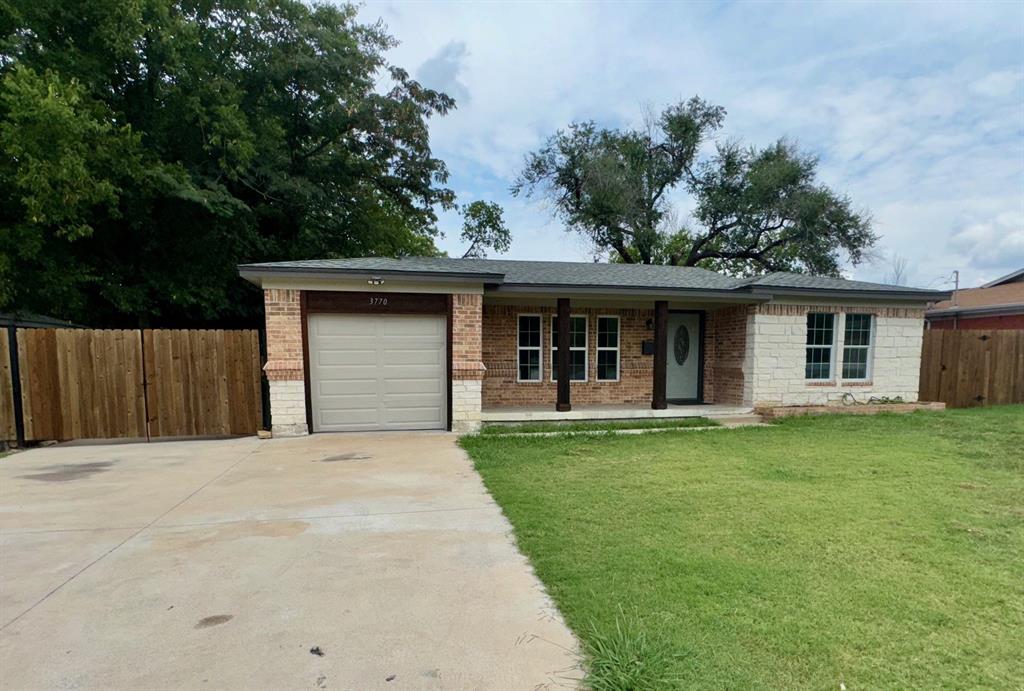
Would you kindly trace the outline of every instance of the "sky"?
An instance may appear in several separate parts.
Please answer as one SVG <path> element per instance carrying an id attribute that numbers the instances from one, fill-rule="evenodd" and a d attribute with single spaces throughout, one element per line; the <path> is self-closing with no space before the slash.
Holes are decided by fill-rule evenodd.
<path id="1" fill-rule="evenodd" d="M 506 258 L 590 261 L 595 250 L 583 237 L 565 231 L 542 201 L 512 197 L 509 190 L 528 153 L 570 122 L 592 120 L 605 127 L 639 126 L 646 108 L 660 109 L 696 94 L 728 110 L 721 137 L 762 147 L 784 137 L 820 158 L 819 179 L 870 213 L 880 238 L 874 262 L 844 269 L 847 277 L 880 282 L 890 277 L 893 257 L 906 258 L 906 284 L 947 289 L 953 270 L 960 270 L 960 287 L 972 287 L 1024 266 L 1024 2 L 895 3 L 639 2 L 368 2 L 360 10 L 361 21 L 382 21 L 401 43 L 387 57 L 426 86 L 453 95 L 458 108 L 430 124 L 432 150 L 450 167 L 450 185 L 463 205 L 479 198 L 501 204 L 514 239 Z M 439 247 L 458 257 L 465 249 L 457 215 L 443 214 Z M 684 221 L 691 201 L 682 193 L 673 198 Z"/>

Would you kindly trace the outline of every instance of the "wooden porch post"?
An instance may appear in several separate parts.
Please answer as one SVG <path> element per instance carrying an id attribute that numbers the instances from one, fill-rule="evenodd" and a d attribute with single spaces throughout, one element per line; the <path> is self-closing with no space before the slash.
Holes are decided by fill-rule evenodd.
<path id="1" fill-rule="evenodd" d="M 557 394 L 556 411 L 563 412 L 571 410 L 570 389 L 570 304 L 569 298 L 558 298 L 557 302 L 558 348 L 557 353 L 558 363 Z"/>
<path id="2" fill-rule="evenodd" d="M 653 391 L 651 409 L 661 410 L 667 408 L 666 391 L 667 345 L 667 333 L 668 305 L 667 301 L 655 301 L 654 332 Z"/>

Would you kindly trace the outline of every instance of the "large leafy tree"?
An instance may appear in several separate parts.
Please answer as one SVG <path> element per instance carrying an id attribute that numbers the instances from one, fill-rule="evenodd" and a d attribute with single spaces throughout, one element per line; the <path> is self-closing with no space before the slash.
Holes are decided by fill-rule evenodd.
<path id="1" fill-rule="evenodd" d="M 359 255 L 435 254 L 436 210 L 455 207 L 444 164 L 430 153 L 427 122 L 455 105 L 448 96 L 422 87 L 384 57 L 394 42 L 381 25 L 358 24 L 353 6 L 309 5 L 289 0 L 0 0 L 0 309 L 24 309 L 95 325 L 252 322 L 259 312 L 259 293 L 239 280 L 234 266 L 239 262 Z"/>
<path id="2" fill-rule="evenodd" d="M 647 118 L 643 128 L 622 130 L 598 128 L 593 122 L 576 123 L 550 137 L 541 149 L 528 155 L 525 168 L 513 186 L 513 194 L 542 196 L 570 231 L 583 233 L 600 252 L 619 262 L 700 266 L 742 275 L 781 270 L 836 276 L 844 259 L 856 264 L 865 259 L 876 241 L 868 216 L 853 209 L 851 201 L 817 181 L 817 160 L 784 140 L 760 149 L 728 141 L 712 141 L 724 122 L 725 110 L 695 97 Z M 684 193 L 689 195 L 693 210 L 683 220 L 674 205 Z"/>

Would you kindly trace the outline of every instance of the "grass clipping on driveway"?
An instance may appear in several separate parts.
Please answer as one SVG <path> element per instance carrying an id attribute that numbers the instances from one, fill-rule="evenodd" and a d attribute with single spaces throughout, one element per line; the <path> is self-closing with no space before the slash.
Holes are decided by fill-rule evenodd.
<path id="1" fill-rule="evenodd" d="M 467 437 L 462 440 L 489 489 L 515 527 L 518 540 L 588 654 L 588 682 L 594 689 L 667 688 L 914 688 L 1015 687 L 1021 682 L 1021 635 L 1024 620 L 1024 406 L 898 415 L 787 418 L 768 428 L 614 437 Z"/>

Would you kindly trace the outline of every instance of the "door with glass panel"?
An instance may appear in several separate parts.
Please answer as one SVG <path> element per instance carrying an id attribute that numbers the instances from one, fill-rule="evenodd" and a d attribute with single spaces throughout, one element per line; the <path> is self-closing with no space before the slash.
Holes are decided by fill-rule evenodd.
<path id="1" fill-rule="evenodd" d="M 666 397 L 670 402 L 681 403 L 694 403 L 700 401 L 701 321 L 699 313 L 670 312 L 668 316 L 667 329 Z"/>

